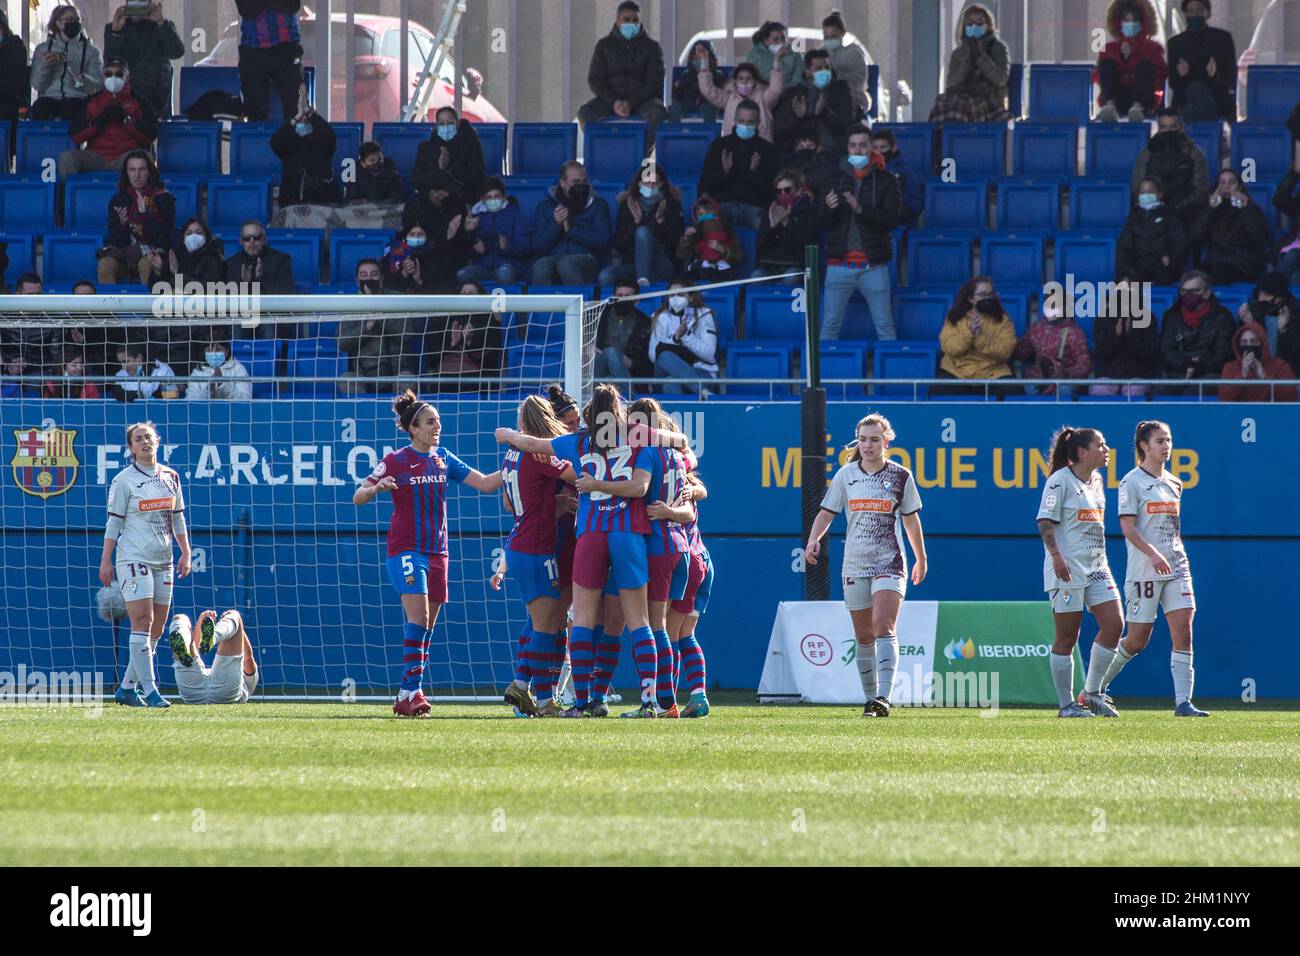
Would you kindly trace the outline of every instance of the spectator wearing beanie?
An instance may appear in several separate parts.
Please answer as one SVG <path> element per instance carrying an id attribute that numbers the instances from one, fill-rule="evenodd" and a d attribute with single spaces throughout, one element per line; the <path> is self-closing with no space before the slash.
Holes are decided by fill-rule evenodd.
<path id="1" fill-rule="evenodd" d="M 1266 384 L 1271 380 L 1296 378 L 1293 368 L 1284 360 L 1272 356 L 1268 344 L 1266 330 L 1256 322 L 1247 322 L 1238 329 L 1232 339 L 1234 359 L 1223 366 L 1220 378 L 1238 380 L 1244 384 L 1223 385 L 1220 389 L 1220 402 L 1296 402 L 1298 389 L 1294 385 L 1274 386 Z"/>

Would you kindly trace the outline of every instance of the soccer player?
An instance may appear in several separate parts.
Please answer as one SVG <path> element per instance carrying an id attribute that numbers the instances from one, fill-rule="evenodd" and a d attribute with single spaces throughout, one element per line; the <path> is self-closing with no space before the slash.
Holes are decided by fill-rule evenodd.
<path id="1" fill-rule="evenodd" d="M 859 673 L 866 700 L 863 717 L 887 717 L 890 713 L 890 699 L 898 662 L 896 624 L 907 587 L 907 569 L 902 532 L 904 528 L 916 559 L 911 574 L 912 584 L 919 586 L 927 574 L 927 557 L 919 512 L 922 504 L 911 471 L 884 456 L 895 434 L 887 418 L 875 412 L 860 419 L 855 430 L 856 441 L 847 463 L 836 472 L 811 530 L 805 551 L 806 561 L 815 565 L 821 558 L 821 540 L 838 514 L 845 513 L 847 524 L 843 577 L 845 601 L 853 624 Z"/>
<path id="2" fill-rule="evenodd" d="M 698 502 L 707 499 L 707 489 L 692 469 L 687 475 L 685 498 L 693 507 L 694 516 L 685 525 L 690 551 L 675 569 L 671 590 L 672 602 L 668 609 L 667 623 L 673 644 L 674 675 L 686 682 L 690 701 L 680 710 L 681 718 L 701 718 L 707 716 L 710 709 L 706 694 L 706 663 L 704 654 L 695 633 L 699 618 L 707 608 L 714 576 L 713 562 L 698 527 Z M 690 455 L 687 463 L 693 468 L 696 460 Z"/>
<path id="3" fill-rule="evenodd" d="M 567 651 L 569 620 L 573 597 L 572 584 L 573 560 L 576 543 L 576 518 L 578 499 L 574 489 L 561 480 L 556 482 L 557 507 L 557 556 L 560 570 L 562 619 L 560 632 L 564 642 L 561 671 L 556 681 L 555 696 L 556 701 L 564 698 L 566 686 L 571 690 L 571 669 Z M 582 426 L 581 414 L 576 401 L 557 384 L 548 386 L 548 398 L 556 417 L 561 421 L 568 433 L 576 434 Z M 600 627 L 596 631 L 596 647 L 599 645 Z"/>
<path id="4" fill-rule="evenodd" d="M 239 704 L 247 702 L 256 688 L 259 676 L 250 639 L 239 612 L 232 609 L 223 613 L 219 620 L 214 610 L 205 610 L 194 625 L 185 614 L 177 614 L 173 619 L 169 633 L 169 644 L 173 653 L 175 677 L 182 701 L 187 704 Z M 216 652 L 211 669 L 204 664 L 203 657 L 216 645 Z"/>
<path id="5" fill-rule="evenodd" d="M 1109 648 L 1113 655 L 1098 686 L 1090 689 L 1111 703 L 1105 689 L 1125 665 L 1148 644 L 1159 607 L 1163 608 L 1172 638 L 1171 666 L 1175 695 L 1175 715 L 1185 717 L 1210 716 L 1191 702 L 1194 680 L 1192 637 L 1192 624 L 1196 606 L 1190 566 L 1180 531 L 1182 483 L 1164 469 L 1172 453 L 1172 434 L 1168 425 L 1159 421 L 1143 421 L 1136 427 L 1135 444 L 1140 464 L 1123 478 L 1118 494 L 1120 523 L 1127 545 L 1125 596 L 1129 623 L 1127 636 L 1115 647 Z"/>
<path id="6" fill-rule="evenodd" d="M 170 705 L 157 688 L 154 667 L 154 651 L 167 622 L 173 591 L 172 541 L 181 548 L 174 575 L 184 579 L 191 570 L 191 549 L 184 516 L 184 498 L 178 473 L 156 460 L 161 439 L 152 422 L 145 421 L 126 427 L 126 442 L 133 461 L 113 478 L 108 495 L 108 516 L 99 571 L 100 583 L 108 587 L 116 580 L 124 598 L 131 624 L 128 666 L 123 681 L 113 696 L 118 704 L 136 707 L 166 708 Z"/>
<path id="7" fill-rule="evenodd" d="M 1061 428 L 1053 438 L 1048 478 L 1044 486 L 1037 522 L 1045 550 L 1043 570 L 1044 588 L 1051 596 L 1055 635 L 1049 663 L 1062 717 L 1117 716 L 1117 711 L 1098 694 L 1085 694 L 1086 706 L 1073 698 L 1074 655 L 1084 609 L 1092 611 L 1100 629 L 1092 650 L 1085 686 L 1099 687 L 1113 653 L 1124 623 L 1119 594 L 1107 562 L 1104 521 L 1105 501 L 1103 473 L 1109 461 L 1109 449 L 1100 430 L 1071 427 Z"/>
<path id="8" fill-rule="evenodd" d="M 368 503 L 380 492 L 393 493 L 394 511 L 387 534 L 387 568 L 391 583 L 400 598 L 405 616 L 401 686 L 392 711 L 400 717 L 424 717 L 431 708 L 421 689 L 430 640 L 441 607 L 448 599 L 447 481 L 461 482 L 483 493 L 496 493 L 503 485 L 500 471 L 485 477 L 440 445 L 441 423 L 437 410 L 407 389 L 392 402 L 399 428 L 409 435 L 411 444 L 384 457 L 354 493 L 353 503 L 359 507 Z"/>

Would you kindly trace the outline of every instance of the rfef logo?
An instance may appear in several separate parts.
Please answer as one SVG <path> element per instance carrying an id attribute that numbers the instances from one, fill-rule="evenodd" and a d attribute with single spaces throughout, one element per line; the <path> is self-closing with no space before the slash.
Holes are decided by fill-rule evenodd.
<path id="1" fill-rule="evenodd" d="M 45 499 L 64 493 L 75 483 L 79 465 L 74 448 L 77 431 L 54 428 L 46 430 L 27 428 L 13 431 L 17 446 L 11 463 L 16 484 L 23 492 Z"/>
<path id="2" fill-rule="evenodd" d="M 823 667 L 828 665 L 834 656 L 831 641 L 819 634 L 806 634 L 800 642 L 801 653 L 808 662 L 816 666 Z"/>

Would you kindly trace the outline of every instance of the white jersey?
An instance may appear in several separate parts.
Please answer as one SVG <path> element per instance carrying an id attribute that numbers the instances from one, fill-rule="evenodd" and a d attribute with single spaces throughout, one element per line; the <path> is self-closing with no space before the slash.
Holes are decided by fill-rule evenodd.
<path id="1" fill-rule="evenodd" d="M 873 474 L 864 471 L 857 460 L 842 466 L 833 478 L 821 505 L 828 512 L 846 515 L 847 529 L 843 573 L 844 577 L 906 576 L 901 516 L 916 513 L 922 506 L 913 475 L 908 469 L 891 460 L 886 460 L 885 466 Z"/>
<path id="2" fill-rule="evenodd" d="M 187 533 L 184 517 L 184 501 L 178 472 L 158 463 L 151 471 L 133 463 L 113 477 L 108 496 L 108 519 L 104 536 L 117 542 L 116 562 L 140 562 L 152 565 L 172 565 L 172 538 Z"/>
<path id="3" fill-rule="evenodd" d="M 1118 515 L 1136 517 L 1136 530 L 1165 557 L 1171 568 L 1171 573 L 1162 575 L 1155 572 L 1149 557 L 1131 543 L 1127 543 L 1126 581 L 1169 580 L 1190 578 L 1190 566 L 1181 536 L 1180 521 L 1182 482 L 1166 472 L 1158 478 L 1138 466 L 1128 473 L 1121 482 L 1118 495 Z"/>
<path id="4" fill-rule="evenodd" d="M 1067 466 L 1052 474 L 1045 484 L 1037 520 L 1052 520 L 1057 526 L 1055 537 L 1058 548 L 1070 571 L 1071 581 L 1064 582 L 1057 578 L 1050 553 L 1044 548 L 1044 590 L 1051 591 L 1061 588 L 1080 589 L 1088 585 L 1110 580 L 1110 571 L 1107 563 L 1104 518 L 1105 503 L 1104 480 L 1100 471 L 1094 473 L 1087 484 L 1080 480 Z"/>

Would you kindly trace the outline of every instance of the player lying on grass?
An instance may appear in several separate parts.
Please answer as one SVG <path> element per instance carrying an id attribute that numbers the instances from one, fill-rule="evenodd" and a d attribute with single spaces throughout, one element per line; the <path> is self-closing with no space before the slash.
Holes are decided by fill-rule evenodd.
<path id="1" fill-rule="evenodd" d="M 204 610 L 193 625 L 186 615 L 178 614 L 173 618 L 168 635 L 174 661 L 174 674 L 182 701 L 187 704 L 238 704 L 247 702 L 256 688 L 259 677 L 251 642 L 239 611 L 231 609 L 223 613 L 219 620 L 214 610 Z M 216 652 L 211 668 L 205 665 L 203 656 L 211 652 L 215 644 Z"/>

